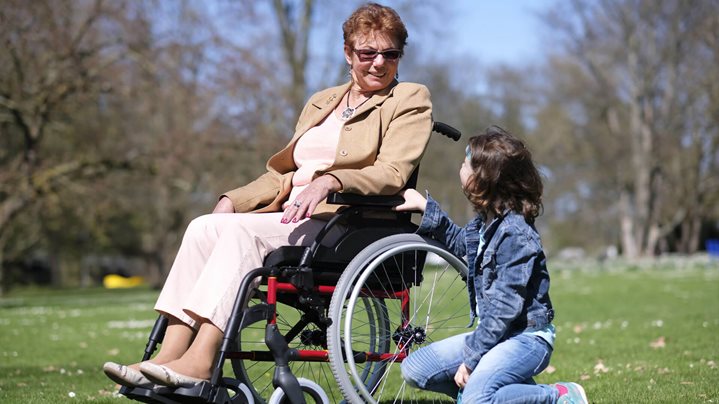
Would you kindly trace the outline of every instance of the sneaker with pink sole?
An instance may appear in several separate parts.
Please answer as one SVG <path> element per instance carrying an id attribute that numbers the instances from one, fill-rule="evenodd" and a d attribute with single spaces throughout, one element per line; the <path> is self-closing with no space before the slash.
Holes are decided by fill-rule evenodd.
<path id="1" fill-rule="evenodd" d="M 570 382 L 555 383 L 554 386 L 559 390 L 560 394 L 557 403 L 562 404 L 588 404 L 588 400 L 585 392 L 582 386 L 576 383 Z"/>

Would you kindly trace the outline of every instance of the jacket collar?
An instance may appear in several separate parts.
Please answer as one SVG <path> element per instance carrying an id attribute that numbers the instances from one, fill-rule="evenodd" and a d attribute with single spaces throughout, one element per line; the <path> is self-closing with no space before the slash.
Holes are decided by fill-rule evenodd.
<path id="1" fill-rule="evenodd" d="M 332 110 L 338 106 L 342 99 L 342 97 L 349 89 L 351 85 L 350 81 L 345 84 L 327 89 L 323 91 L 316 97 L 312 101 L 312 105 L 317 108 L 317 110 L 322 117 L 326 116 L 326 110 Z"/>
<path id="2" fill-rule="evenodd" d="M 491 222 L 487 223 L 483 216 L 479 215 L 474 218 L 470 223 L 470 226 L 477 229 L 478 233 L 482 227 L 484 226 L 484 240 L 490 240 L 503 221 L 508 216 L 512 213 L 511 209 L 505 209 L 501 214 L 494 217 Z M 486 249 L 488 243 L 485 243 L 484 248 Z"/>
<path id="3" fill-rule="evenodd" d="M 316 99 L 311 102 L 316 109 L 309 115 L 306 127 L 308 129 L 315 126 L 340 104 L 344 95 L 349 90 L 352 83 L 348 82 L 343 85 L 331 88 L 322 92 Z M 356 111 L 354 116 L 346 122 L 352 121 L 366 112 L 382 104 L 388 98 L 392 95 L 393 90 L 398 83 L 398 80 L 393 80 L 387 87 L 373 94 L 371 98 Z"/>
<path id="4" fill-rule="evenodd" d="M 355 112 L 354 116 L 346 122 L 350 122 L 356 119 L 360 116 L 366 112 L 371 110 L 380 105 L 388 98 L 391 96 L 394 89 L 398 83 L 398 80 L 393 80 L 387 87 L 373 94 L 371 98 Z"/>

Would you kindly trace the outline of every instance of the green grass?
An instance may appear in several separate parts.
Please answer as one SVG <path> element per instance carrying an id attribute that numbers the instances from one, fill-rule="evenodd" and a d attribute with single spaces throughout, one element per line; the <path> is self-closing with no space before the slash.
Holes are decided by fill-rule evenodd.
<path id="1" fill-rule="evenodd" d="M 538 377 L 538 383 L 550 383 L 557 380 L 577 381 L 584 385 L 591 401 L 611 403 L 626 402 L 668 403 L 691 402 L 719 402 L 719 265 L 713 269 L 704 270 L 604 273 L 580 273 L 564 271 L 553 276 L 552 295 L 558 315 L 555 321 L 558 333 L 552 362 L 553 373 L 546 372 Z"/>
<path id="2" fill-rule="evenodd" d="M 94 289 L 90 290 L 37 290 L 14 293 L 0 301 L 0 403 L 44 403 L 68 400 L 73 397 L 75 401 L 116 402 L 113 383 L 101 372 L 101 365 L 107 360 L 116 360 L 122 362 L 136 362 L 141 356 L 148 333 L 156 315 L 151 311 L 158 292 L 147 290 L 113 290 Z"/>
<path id="3" fill-rule="evenodd" d="M 557 341 L 550 368 L 537 378 L 537 382 L 576 381 L 584 385 L 591 401 L 599 403 L 636 403 L 719 402 L 719 266 L 714 263 L 703 269 L 627 270 L 618 272 L 563 270 L 552 273 L 552 297 L 556 308 Z M 104 361 L 133 362 L 139 360 L 155 315 L 151 309 L 158 292 L 149 290 L 30 290 L 16 291 L 0 301 L 0 403 L 96 402 L 117 402 L 124 399 L 115 397 L 113 383 L 102 374 L 100 367 Z"/>

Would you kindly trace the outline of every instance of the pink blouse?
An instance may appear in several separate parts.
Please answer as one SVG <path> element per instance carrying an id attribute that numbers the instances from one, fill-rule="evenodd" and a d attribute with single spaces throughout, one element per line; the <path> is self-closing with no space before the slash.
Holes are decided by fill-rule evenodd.
<path id="1" fill-rule="evenodd" d="M 293 157 L 295 164 L 298 168 L 293 176 L 292 183 L 293 187 L 287 202 L 282 205 L 285 209 L 307 185 L 312 181 L 314 173 L 319 170 L 323 170 L 329 167 L 334 163 L 335 157 L 343 122 L 332 112 L 318 125 L 310 129 L 304 134 L 300 138 L 295 145 L 293 153 Z"/>

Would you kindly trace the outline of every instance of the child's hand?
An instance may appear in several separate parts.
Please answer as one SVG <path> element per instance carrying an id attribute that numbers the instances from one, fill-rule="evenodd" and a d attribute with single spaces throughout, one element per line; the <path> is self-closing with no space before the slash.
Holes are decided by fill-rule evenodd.
<path id="1" fill-rule="evenodd" d="M 459 388 L 462 389 L 466 386 L 467 382 L 472 371 L 463 363 L 459 367 L 454 377 L 454 381 Z"/>
<path id="2" fill-rule="evenodd" d="M 401 211 L 419 211 L 424 212 L 426 208 L 427 201 L 420 193 L 413 189 L 406 189 L 399 194 L 405 199 L 404 203 L 395 207 L 394 210 Z"/>

